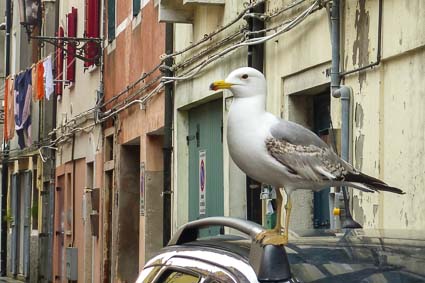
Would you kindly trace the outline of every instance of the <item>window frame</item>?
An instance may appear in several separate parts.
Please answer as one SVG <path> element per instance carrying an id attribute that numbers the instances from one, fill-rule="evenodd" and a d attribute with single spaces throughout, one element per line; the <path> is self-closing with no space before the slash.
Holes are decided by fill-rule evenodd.
<path id="1" fill-rule="evenodd" d="M 188 268 L 176 266 L 164 266 L 164 268 L 160 270 L 154 281 L 156 283 L 165 283 L 165 281 L 169 276 L 171 274 L 175 272 L 181 273 L 184 274 L 195 277 L 198 277 L 198 281 L 195 283 L 198 283 L 203 282 L 205 277 L 201 274 Z"/>
<path id="2" fill-rule="evenodd" d="M 117 0 L 108 0 L 107 3 L 108 4 L 107 9 L 107 34 L 108 42 L 111 42 L 115 40 L 116 39 L 117 19 Z M 110 10 L 110 4 L 112 4 L 114 5 L 113 10 L 114 8 L 113 13 Z M 113 14 L 114 19 L 113 24 L 111 22 L 111 17 L 109 17 Z"/>

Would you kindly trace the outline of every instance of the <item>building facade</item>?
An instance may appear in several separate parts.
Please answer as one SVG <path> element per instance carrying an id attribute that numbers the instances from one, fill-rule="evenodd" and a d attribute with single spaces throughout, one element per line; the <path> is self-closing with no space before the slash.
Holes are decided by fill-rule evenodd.
<path id="1" fill-rule="evenodd" d="M 425 64 L 425 7 L 422 0 L 403 1 L 391 0 L 276 1 L 210 0 L 99 0 L 32 1 L 40 5 L 39 18 L 32 23 L 20 17 L 20 0 L 7 0 L 0 8 L 7 16 L 4 41 L 4 81 L 0 80 L 4 105 L 3 113 L 2 184 L 1 274 L 29 282 L 134 282 L 145 261 L 166 243 L 171 234 L 188 221 L 215 215 L 239 217 L 270 225 L 270 189 L 247 176 L 230 159 L 227 147 L 227 115 L 233 99 L 230 91 L 209 91 L 209 83 L 224 78 L 237 67 L 251 66 L 263 72 L 267 80 L 267 110 L 278 116 L 302 124 L 316 133 L 358 169 L 404 190 L 406 195 L 393 195 L 389 193 L 370 194 L 349 189 L 349 201 L 354 219 L 366 228 L 424 230 L 425 214 L 420 204 L 425 197 L 421 191 L 425 183 L 424 88 L 421 82 Z M 294 208 L 291 218 L 292 229 L 340 228 L 341 218 L 332 214 L 334 207 L 343 207 L 340 188 L 329 188 L 317 193 L 301 191 L 294 192 Z M 53 70 L 54 92 L 49 99 L 26 98 L 10 79 L 21 80 L 26 72 L 50 57 Z M 31 118 L 31 128 L 21 125 L 23 112 Z M 203 231 L 201 235 L 212 235 L 223 232 L 219 227 Z M 32 92 L 37 87 L 31 76 Z M 23 110 L 17 116 L 13 107 Z M 57 46 L 47 44 L 50 37 Z"/>
<path id="2" fill-rule="evenodd" d="M 159 67 L 162 63 L 161 57 L 165 52 L 165 24 L 158 23 L 158 10 L 155 1 L 135 1 L 107 1 L 107 36 L 105 48 L 105 70 L 104 168 L 103 177 L 104 183 L 103 210 L 111 212 L 107 217 L 103 217 L 104 261 L 104 269 L 110 270 L 109 279 L 113 282 L 134 282 L 146 259 L 163 246 L 163 212 L 162 197 L 164 172 L 163 166 L 164 120 L 164 92 L 159 86 L 162 74 Z"/>
<path id="3" fill-rule="evenodd" d="M 57 103 L 55 137 L 56 158 L 55 177 L 55 191 L 54 232 L 52 270 L 54 282 L 67 282 L 72 279 L 81 282 L 100 282 L 102 275 L 99 267 L 102 261 L 102 227 L 99 220 L 102 216 L 99 195 L 102 187 L 103 157 L 102 153 L 103 139 L 102 129 L 96 108 L 102 99 L 103 93 L 102 58 L 102 49 L 93 42 L 86 43 L 84 54 L 80 54 L 78 48 L 65 41 L 63 48 L 56 49 L 56 89 Z M 55 31 L 57 37 L 80 38 L 101 38 L 102 2 L 88 0 L 86 1 L 57 1 L 58 16 L 59 20 Z"/>
<path id="4" fill-rule="evenodd" d="M 226 111 L 231 102 L 230 93 L 211 93 L 207 88 L 212 81 L 225 78 L 236 67 L 253 66 L 261 70 L 261 64 L 252 64 L 260 59 L 268 83 L 267 110 L 286 119 L 300 123 L 314 131 L 340 152 L 343 142 L 349 145 L 349 160 L 356 168 L 405 190 L 407 194 L 402 196 L 386 193 L 370 194 L 349 190 L 351 207 L 355 219 L 362 225 L 369 228 L 400 228 L 423 229 L 423 219 L 407 207 L 416 207 L 423 196 L 416 195 L 414 188 L 423 186 L 422 173 L 423 164 L 422 151 L 423 138 L 420 132 L 424 122 L 420 115 L 415 114 L 423 104 L 421 99 L 412 104 L 413 97 L 422 97 L 423 87 L 394 78 L 421 76 L 423 49 L 421 17 L 425 11 L 421 1 L 413 1 L 407 5 L 394 1 L 377 1 L 337 1 L 340 8 L 333 8 L 331 2 L 309 1 L 265 1 L 264 8 L 252 2 L 253 9 L 246 11 L 247 6 L 238 1 L 180 1 L 179 4 L 161 1 L 160 20 L 175 22 L 175 51 L 185 51 L 176 58 L 177 74 L 181 81 L 176 82 L 175 119 L 174 224 L 175 229 L 188 220 L 211 215 L 228 215 L 246 217 L 253 208 L 248 191 L 249 182 L 230 160 L 225 143 Z M 291 219 L 294 229 L 328 227 L 339 228 L 339 217 L 332 216 L 333 208 L 341 204 L 341 194 L 337 188 L 330 188 L 319 193 L 304 191 L 294 193 L 295 206 Z M 200 203 L 201 187 L 198 176 L 201 162 L 211 152 L 221 155 L 218 161 L 211 160 L 214 169 L 219 164 L 220 172 L 207 172 L 207 180 L 212 178 L 217 184 L 207 181 L 206 208 Z M 332 72 L 338 73 L 337 83 L 332 90 L 345 86 L 350 90 L 349 123 L 342 121 L 341 99 L 331 95 Z M 223 145 L 219 150 L 210 148 L 204 141 L 215 143 L 205 134 L 209 131 L 199 117 L 217 128 L 223 127 Z M 208 199 L 225 203 L 224 207 L 215 209 Z M 343 124 L 350 129 L 348 136 L 340 133 Z M 331 21 L 331 12 L 339 11 L 336 23 Z M 215 100 L 218 114 L 210 114 Z M 220 191 L 219 196 L 209 195 L 209 190 Z M 260 42 L 264 44 L 264 51 L 256 52 Z M 332 35 L 333 27 L 338 27 L 337 38 Z M 264 12 L 263 18 L 252 12 Z M 409 98 L 402 96 L 408 88 Z M 420 163 L 412 167 L 412 159 Z M 188 208 L 181 211 L 182 202 Z M 256 44 L 252 37 L 260 37 Z M 216 122 L 208 115 L 216 115 Z M 259 18 L 263 23 L 252 23 Z M 191 69 L 199 72 L 192 76 Z M 398 10 L 403 16 L 395 16 Z M 333 61 L 338 69 L 332 69 Z M 252 40 L 241 38 L 241 34 Z"/>

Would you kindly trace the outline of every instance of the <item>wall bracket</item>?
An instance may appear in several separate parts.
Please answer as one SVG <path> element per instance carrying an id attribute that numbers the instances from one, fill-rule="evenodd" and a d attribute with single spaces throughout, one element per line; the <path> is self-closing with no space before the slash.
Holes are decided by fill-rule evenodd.
<path id="1" fill-rule="evenodd" d="M 100 59 L 102 55 L 102 38 L 89 38 L 67 37 L 60 37 L 38 36 L 30 36 L 30 40 L 31 39 L 37 40 L 40 46 L 44 47 L 46 43 L 48 43 L 62 50 L 67 54 L 71 54 L 75 57 L 85 62 L 92 62 L 96 65 L 100 65 Z M 91 56 L 87 56 L 88 49 L 91 49 L 90 53 L 95 55 Z"/>

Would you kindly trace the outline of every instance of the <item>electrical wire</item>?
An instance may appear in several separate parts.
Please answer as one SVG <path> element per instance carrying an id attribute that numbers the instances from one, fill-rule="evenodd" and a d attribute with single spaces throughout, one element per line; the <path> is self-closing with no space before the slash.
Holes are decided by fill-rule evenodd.
<path id="1" fill-rule="evenodd" d="M 244 17 L 244 15 L 252 9 L 256 7 L 256 6 L 265 2 L 265 0 L 259 0 L 251 3 L 247 5 L 246 6 L 244 10 L 238 14 L 238 16 L 224 26 L 214 31 L 206 36 L 202 39 L 195 43 L 181 50 L 168 55 L 165 55 L 160 58 L 164 60 L 170 58 L 175 57 L 184 53 L 190 50 L 211 39 L 215 36 L 228 28 L 237 22 Z"/>
<path id="2" fill-rule="evenodd" d="M 50 143 L 45 142 L 33 145 L 38 148 L 43 163 L 45 159 L 42 155 L 42 149 L 47 148 L 51 148 L 56 149 L 56 146 L 66 142 L 70 137 L 76 133 L 84 131 L 90 131 L 98 124 L 103 122 L 130 107 L 136 104 L 144 105 L 155 95 L 161 92 L 165 85 L 177 81 L 182 81 L 192 79 L 202 71 L 205 67 L 235 50 L 245 46 L 260 44 L 270 40 L 290 30 L 302 22 L 307 16 L 321 8 L 321 1 L 317 0 L 305 10 L 297 16 L 290 20 L 285 21 L 275 26 L 258 31 L 252 32 L 247 30 L 245 26 L 221 40 L 193 55 L 186 60 L 172 67 L 173 71 L 179 70 L 183 70 L 194 63 L 218 49 L 239 39 L 238 43 L 224 49 L 215 54 L 211 55 L 199 63 L 184 72 L 178 76 L 172 77 L 168 77 L 160 75 L 152 79 L 147 82 L 133 93 L 130 93 L 134 88 L 164 66 L 164 60 L 175 57 L 191 50 L 214 37 L 240 20 L 246 15 L 250 16 L 248 13 L 253 7 L 266 1 L 262 0 L 250 4 L 234 19 L 230 22 L 197 42 L 179 51 L 163 56 L 159 64 L 110 99 L 101 103 L 75 116 L 64 124 L 52 131 L 49 135 L 59 132 L 62 134 Z M 118 101 L 113 107 L 93 122 L 83 127 L 79 126 L 83 123 L 88 122 L 87 117 L 98 109 L 102 108 L 109 104 Z M 273 11 L 273 13 L 265 16 L 266 20 L 276 17 L 288 10 L 297 6 L 306 0 L 300 0 L 289 5 L 281 9 Z M 269 32 L 273 33 L 261 37 L 249 38 L 255 34 L 265 34 Z M 130 94 L 119 102 L 119 98 L 128 93 Z M 83 121 L 77 121 L 81 118 L 87 118 Z M 151 89 L 152 89 L 148 94 L 142 95 Z"/>
<path id="3" fill-rule="evenodd" d="M 247 38 L 250 34 L 249 31 L 243 41 L 235 45 L 229 47 L 205 60 L 201 63 L 195 68 L 188 72 L 187 72 L 180 76 L 172 77 L 163 77 L 163 80 L 169 80 L 182 81 L 194 78 L 195 76 L 209 64 L 213 62 L 227 54 L 241 47 L 246 46 L 254 45 L 263 43 L 274 38 L 279 35 L 290 30 L 297 25 L 303 21 L 306 17 L 312 13 L 319 2 L 319 0 L 316 0 L 311 6 L 288 23 L 281 29 L 269 35 L 263 37 L 251 38 Z"/>
<path id="4" fill-rule="evenodd" d="M 298 0 L 300 1 L 295 1 L 288 5 L 280 9 L 277 9 L 273 11 L 274 12 L 270 14 L 266 14 L 266 20 L 270 20 L 272 18 L 276 17 L 280 15 L 286 11 L 287 11 L 301 4 L 307 0 Z"/>
<path id="5" fill-rule="evenodd" d="M 190 45 L 182 50 L 175 52 L 171 54 L 162 56 L 160 63 L 148 72 L 143 74 L 141 77 L 114 96 L 108 100 L 89 109 L 79 114 L 71 119 L 73 120 L 86 115 L 90 115 L 98 109 L 102 108 L 111 103 L 115 101 L 120 97 L 127 93 L 132 89 L 139 83 L 145 79 L 159 69 L 164 66 L 164 61 L 169 58 L 178 56 L 196 47 L 209 40 L 218 34 L 219 34 L 237 22 L 248 12 L 253 8 L 260 4 L 265 2 L 265 0 L 259 0 L 246 5 L 243 11 L 239 13 L 237 17 L 224 26 L 209 34 L 199 41 Z"/>

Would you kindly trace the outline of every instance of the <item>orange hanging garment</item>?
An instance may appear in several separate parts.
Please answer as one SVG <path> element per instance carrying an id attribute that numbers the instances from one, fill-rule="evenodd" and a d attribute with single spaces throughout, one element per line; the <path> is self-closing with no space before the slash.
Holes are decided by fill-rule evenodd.
<path id="1" fill-rule="evenodd" d="M 33 65 L 31 71 L 32 71 L 31 76 L 32 85 L 33 93 L 33 101 L 36 101 L 37 99 L 37 67 L 38 63 L 37 63 Z"/>

